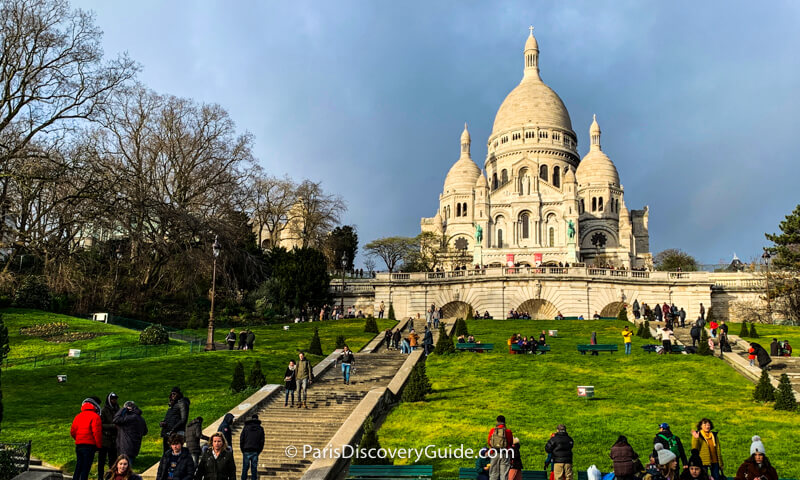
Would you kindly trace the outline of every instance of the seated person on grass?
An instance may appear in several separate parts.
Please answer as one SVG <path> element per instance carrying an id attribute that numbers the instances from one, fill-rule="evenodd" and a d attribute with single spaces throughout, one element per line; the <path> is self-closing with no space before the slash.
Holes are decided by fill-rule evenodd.
<path id="1" fill-rule="evenodd" d="M 457 337 L 457 343 L 461 344 L 462 343 L 468 343 L 464 341 L 466 340 L 465 339 L 463 334 L 462 334 Z"/>
<path id="2" fill-rule="evenodd" d="M 492 318 L 487 309 L 484 313 L 483 318 L 486 319 L 490 319 Z"/>
<path id="3" fill-rule="evenodd" d="M 469 335 L 467 339 L 467 343 L 476 343 L 475 338 L 473 335 Z"/>

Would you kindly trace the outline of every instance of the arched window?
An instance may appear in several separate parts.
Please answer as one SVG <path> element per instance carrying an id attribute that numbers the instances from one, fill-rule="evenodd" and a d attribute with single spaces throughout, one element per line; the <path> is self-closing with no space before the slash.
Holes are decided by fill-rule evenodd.
<path id="1" fill-rule="evenodd" d="M 467 203 L 463 203 L 462 208 L 462 216 L 467 216 Z"/>
<path id="2" fill-rule="evenodd" d="M 551 228 L 550 226 L 548 234 L 548 239 L 549 241 L 548 246 L 552 247 L 555 246 L 555 230 L 552 226 Z"/>
<path id="3" fill-rule="evenodd" d="M 592 197 L 592 212 L 596 211 L 597 209 L 597 199 L 596 197 Z"/>
<path id="4" fill-rule="evenodd" d="M 599 197 L 598 206 L 598 210 L 602 212 L 603 210 L 603 197 Z"/>
<path id="5" fill-rule="evenodd" d="M 497 248 L 502 248 L 503 246 L 503 233 L 502 229 L 498 229 L 497 232 Z"/>
<path id="6" fill-rule="evenodd" d="M 540 167 L 539 176 L 542 180 L 547 181 L 548 181 L 548 170 L 547 165 L 541 165 Z"/>
<path id="7" fill-rule="evenodd" d="M 528 213 L 524 213 L 520 216 L 521 230 L 521 238 L 525 239 L 529 238 L 529 217 Z"/>
<path id="8" fill-rule="evenodd" d="M 501 185 L 503 185 L 508 182 L 508 173 L 506 169 L 503 169 L 501 173 Z"/>
<path id="9" fill-rule="evenodd" d="M 580 212 L 578 213 L 582 213 L 585 212 L 585 203 L 584 199 L 581 199 L 580 202 Z"/>
<path id="10" fill-rule="evenodd" d="M 460 217 L 461 215 L 461 204 L 459 203 L 458 202 L 457 207 L 456 217 Z"/>
<path id="11" fill-rule="evenodd" d="M 497 189 L 498 187 L 498 180 L 497 173 L 495 172 L 492 177 L 492 187 L 493 189 Z"/>
<path id="12" fill-rule="evenodd" d="M 552 179 L 552 184 L 556 187 L 560 187 L 560 169 L 557 165 L 553 168 Z"/>

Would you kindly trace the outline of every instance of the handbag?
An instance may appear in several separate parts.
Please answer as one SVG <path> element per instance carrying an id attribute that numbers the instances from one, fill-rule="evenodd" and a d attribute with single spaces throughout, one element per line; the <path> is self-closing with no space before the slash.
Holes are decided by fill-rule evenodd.
<path id="1" fill-rule="evenodd" d="M 632 460 L 633 466 L 634 471 L 638 473 L 641 472 L 645 469 L 640 459 L 636 458 Z"/>

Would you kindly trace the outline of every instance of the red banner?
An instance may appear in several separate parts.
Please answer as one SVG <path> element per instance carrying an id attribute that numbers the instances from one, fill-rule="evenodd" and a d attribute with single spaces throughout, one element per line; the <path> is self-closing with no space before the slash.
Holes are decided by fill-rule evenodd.
<path id="1" fill-rule="evenodd" d="M 542 253 L 534 253 L 534 263 L 536 267 L 539 267 L 541 265 L 542 261 Z"/>

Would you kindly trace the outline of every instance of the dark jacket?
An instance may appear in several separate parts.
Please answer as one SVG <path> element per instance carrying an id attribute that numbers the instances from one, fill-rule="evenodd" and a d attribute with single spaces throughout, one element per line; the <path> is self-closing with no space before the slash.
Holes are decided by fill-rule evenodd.
<path id="1" fill-rule="evenodd" d="M 247 334 L 245 331 L 241 331 L 239 335 L 239 339 L 238 344 L 240 348 L 243 348 L 246 344 Z"/>
<path id="2" fill-rule="evenodd" d="M 125 454 L 134 459 L 139 453 L 143 437 L 149 432 L 145 420 L 141 417 L 142 412 L 137 406 L 132 409 L 122 408 L 115 414 L 113 421 L 117 426 L 117 434 L 116 443 L 118 455 Z"/>
<path id="3" fill-rule="evenodd" d="M 773 356 L 779 356 L 780 352 L 779 351 L 779 345 L 777 341 L 774 341 L 770 343 L 770 355 Z"/>
<path id="4" fill-rule="evenodd" d="M 423 345 L 433 345 L 433 338 L 431 330 L 426 330 L 423 339 Z"/>
<path id="5" fill-rule="evenodd" d="M 237 339 L 237 336 L 235 332 L 229 332 L 225 338 L 226 342 L 235 344 Z"/>
<path id="6" fill-rule="evenodd" d="M 632 475 L 638 472 L 634 469 L 633 462 L 638 456 L 629 443 L 616 443 L 611 447 L 610 456 L 613 462 L 613 472 L 618 477 Z"/>
<path id="7" fill-rule="evenodd" d="M 160 461 L 157 473 L 156 480 L 170 480 L 169 473 L 171 469 L 173 473 L 172 480 L 192 480 L 195 470 L 195 465 L 190 452 L 186 449 L 182 449 L 178 456 L 174 455 L 171 449 L 165 452 Z"/>
<path id="8" fill-rule="evenodd" d="M 208 448 L 201 456 L 194 476 L 194 480 L 236 480 L 236 468 L 232 452 L 225 449 L 222 450 L 217 458 L 214 458 L 212 449 Z"/>
<path id="9" fill-rule="evenodd" d="M 751 341 L 750 345 L 754 350 L 760 369 L 765 367 L 773 361 L 770 356 L 766 350 L 759 344 Z"/>
<path id="10" fill-rule="evenodd" d="M 775 468 L 772 466 L 767 457 L 766 456 L 760 468 L 752 456 L 752 454 L 739 468 L 736 475 L 735 480 L 759 480 L 762 476 L 766 478 L 766 480 L 778 480 L 778 476 Z"/>
<path id="11" fill-rule="evenodd" d="M 354 362 L 354 354 L 350 351 L 345 352 L 344 350 L 339 356 L 338 362 L 339 361 L 340 363 L 353 364 Z"/>
<path id="12" fill-rule="evenodd" d="M 252 349 L 253 346 L 255 341 L 255 335 L 252 331 L 247 334 L 246 339 L 246 343 L 248 347 L 248 349 Z"/>
<path id="13" fill-rule="evenodd" d="M 119 405 L 113 406 L 110 401 L 109 396 L 107 396 L 100 413 L 102 424 L 103 446 L 106 448 L 114 448 L 116 444 L 117 428 L 113 421 L 114 416 L 120 409 Z"/>
<path id="14" fill-rule="evenodd" d="M 545 446 L 546 453 L 552 454 L 552 459 L 553 463 L 561 463 L 572 464 L 573 455 L 572 451 L 574 442 L 571 437 L 565 432 L 557 432 L 554 436 L 550 438 Z"/>
<path id="15" fill-rule="evenodd" d="M 284 375 L 285 387 L 286 390 L 297 390 L 296 373 L 296 369 L 292 370 L 287 367 Z M 290 380 L 286 380 L 286 378 L 290 378 Z"/>
<path id="16" fill-rule="evenodd" d="M 673 438 L 676 440 L 679 451 L 678 457 L 682 465 L 687 465 L 688 462 L 684 447 L 679 437 L 675 436 L 671 431 L 668 430 L 663 432 L 658 433 L 654 438 L 653 442 L 654 448 L 652 453 L 657 459 L 657 454 L 655 451 L 655 445 L 658 444 L 662 445 L 665 450 L 670 450 L 669 443 L 669 439 Z"/>
<path id="17" fill-rule="evenodd" d="M 709 475 L 701 469 L 698 477 L 693 477 L 690 472 L 688 468 L 683 469 L 679 477 L 679 480 L 710 480 Z"/>
<path id="18" fill-rule="evenodd" d="M 243 429 L 240 435 L 240 448 L 242 452 L 250 452 L 261 453 L 264 447 L 265 437 L 264 430 L 259 420 L 251 419 L 246 421 Z"/>
<path id="19" fill-rule="evenodd" d="M 186 444 L 187 448 L 192 455 L 198 455 L 202 452 L 200 445 L 200 440 L 209 440 L 209 437 L 202 434 L 202 421 L 201 417 L 197 417 L 189 422 L 186 427 L 185 434 Z"/>
<path id="20" fill-rule="evenodd" d="M 521 458 L 520 446 L 518 442 L 517 444 L 512 444 L 512 456 L 510 465 L 510 469 L 523 470 L 523 466 Z"/>
<path id="21" fill-rule="evenodd" d="M 690 336 L 693 338 L 699 339 L 701 336 L 701 327 L 700 327 L 696 325 L 691 327 L 690 332 Z"/>
<path id="22" fill-rule="evenodd" d="M 222 433 L 229 447 L 233 448 L 232 437 L 232 430 L 234 415 L 228 412 L 223 418 L 223 420 L 219 427 L 218 431 Z"/>
<path id="23" fill-rule="evenodd" d="M 189 409 L 189 398 L 180 395 L 168 408 L 163 421 L 164 423 L 161 430 L 161 437 L 167 437 L 173 433 L 184 432 L 188 421 Z"/>

